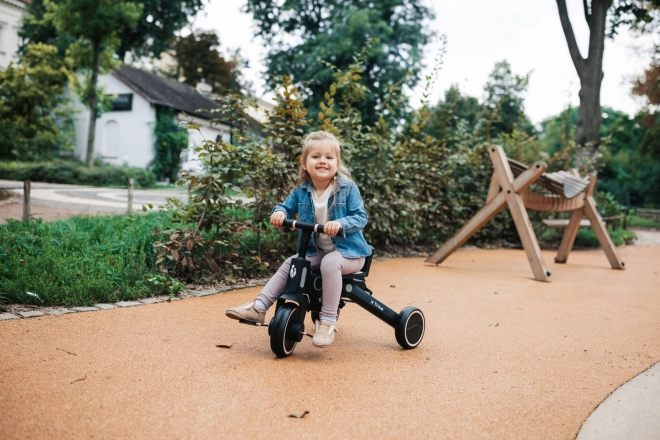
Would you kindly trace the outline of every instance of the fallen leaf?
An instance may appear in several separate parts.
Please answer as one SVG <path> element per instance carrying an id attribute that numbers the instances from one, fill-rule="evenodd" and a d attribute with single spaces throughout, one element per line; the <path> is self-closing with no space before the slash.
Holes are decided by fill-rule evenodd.
<path id="1" fill-rule="evenodd" d="M 494 292 L 494 294 L 498 294 L 498 292 Z"/>
<path id="2" fill-rule="evenodd" d="M 428 303 L 433 302 L 431 301 L 433 300 L 429 299 L 424 302 Z"/>
<path id="3" fill-rule="evenodd" d="M 63 349 L 57 348 L 55 349 L 62 351 L 63 351 L 69 354 L 74 355 L 78 355 L 75 353 L 73 353 Z"/>
<path id="4" fill-rule="evenodd" d="M 83 378 L 79 379 L 77 379 L 71 382 L 71 384 L 81 381 L 84 381 L 86 378 L 86 374 Z"/>
<path id="5" fill-rule="evenodd" d="M 309 414 L 309 410 L 308 412 L 307 410 L 302 413 L 292 413 L 288 415 L 288 417 L 299 418 L 299 419 L 304 417 L 305 415 Z"/>
<path id="6" fill-rule="evenodd" d="M 221 348 L 225 348 L 229 349 L 229 348 L 233 347 L 233 344 L 227 345 L 229 344 L 216 344 L 216 347 Z"/>
<path id="7" fill-rule="evenodd" d="M 489 326 L 494 327 L 498 327 L 499 325 L 499 323 L 494 323 L 496 324 L 489 324 Z"/>
<path id="8" fill-rule="evenodd" d="M 391 288 L 395 288 L 397 286 L 393 285 L 390 285 Z"/>

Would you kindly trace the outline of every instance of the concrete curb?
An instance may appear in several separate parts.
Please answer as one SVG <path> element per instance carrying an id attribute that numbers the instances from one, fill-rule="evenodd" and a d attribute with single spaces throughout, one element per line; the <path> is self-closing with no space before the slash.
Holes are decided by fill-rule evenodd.
<path id="1" fill-rule="evenodd" d="M 199 291 L 189 291 L 184 293 L 185 297 L 171 297 L 163 296 L 147 298 L 134 301 L 122 301 L 112 304 L 106 304 L 102 303 L 96 304 L 92 307 L 84 307 L 62 308 L 45 311 L 30 311 L 11 313 L 0 313 L 0 321 L 5 320 L 25 319 L 29 318 L 47 316 L 58 316 L 73 313 L 80 313 L 138 306 L 165 302 L 178 301 L 184 299 L 188 299 L 202 297 L 219 294 L 241 289 L 265 285 L 267 281 L 261 280 L 256 282 L 233 286 L 227 286 Z"/>

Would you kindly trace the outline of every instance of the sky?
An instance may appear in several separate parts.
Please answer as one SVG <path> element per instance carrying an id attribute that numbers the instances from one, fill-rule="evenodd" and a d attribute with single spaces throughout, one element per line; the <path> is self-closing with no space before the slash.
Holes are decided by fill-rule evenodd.
<path id="1" fill-rule="evenodd" d="M 429 28 L 438 34 L 447 36 L 447 44 L 442 66 L 430 97 L 432 105 L 438 102 L 452 84 L 457 84 L 462 93 L 479 98 L 484 98 L 484 86 L 497 61 L 508 60 L 514 74 L 523 75 L 530 73 L 530 80 L 525 102 L 525 111 L 535 125 L 549 117 L 557 114 L 569 106 L 579 106 L 579 80 L 570 57 L 554 0 L 425 0 L 425 4 L 435 12 L 435 19 L 428 21 Z M 267 90 L 263 76 L 265 69 L 264 58 L 267 52 L 266 43 L 256 36 L 256 28 L 251 16 L 241 12 L 246 0 L 208 0 L 204 11 L 197 16 L 193 25 L 195 29 L 214 30 L 219 36 L 222 51 L 240 49 L 243 57 L 249 61 L 249 68 L 243 69 L 244 76 L 252 83 L 257 96 L 269 100 L 273 95 Z M 650 63 L 649 49 L 653 46 L 650 37 L 637 38 L 624 30 L 614 40 L 606 40 L 603 70 L 605 74 L 601 91 L 601 104 L 633 115 L 642 107 L 643 101 L 630 92 L 633 79 L 643 73 Z M 581 0 L 567 0 L 570 18 L 583 56 L 587 55 L 588 29 L 584 17 Z M 441 43 L 437 40 L 426 47 L 422 78 L 431 72 Z M 420 85 L 409 92 L 412 107 L 417 107 L 422 96 L 423 80 Z"/>

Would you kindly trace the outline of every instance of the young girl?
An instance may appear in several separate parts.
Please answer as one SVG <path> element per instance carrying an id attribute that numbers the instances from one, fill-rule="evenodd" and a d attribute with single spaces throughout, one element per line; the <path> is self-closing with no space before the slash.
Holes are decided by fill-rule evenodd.
<path id="1" fill-rule="evenodd" d="M 300 162 L 298 185 L 285 201 L 273 209 L 270 219 L 272 226 L 281 227 L 285 219 L 294 219 L 297 213 L 301 222 L 325 224 L 324 233 L 312 235 L 306 256 L 313 267 L 320 267 L 323 279 L 322 308 L 313 339 L 313 345 L 325 348 L 334 342 L 336 321 L 342 286 L 342 275 L 357 272 L 362 268 L 366 256 L 371 255 L 371 249 L 362 235 L 362 230 L 367 222 L 368 216 L 356 184 L 351 180 L 349 171 L 341 162 L 340 145 L 336 137 L 326 131 L 309 133 L 304 143 Z M 266 311 L 284 292 L 293 255 L 285 261 L 254 301 L 227 310 L 226 315 L 233 319 L 244 319 L 263 323 Z M 342 233 L 337 235 L 341 228 Z"/>

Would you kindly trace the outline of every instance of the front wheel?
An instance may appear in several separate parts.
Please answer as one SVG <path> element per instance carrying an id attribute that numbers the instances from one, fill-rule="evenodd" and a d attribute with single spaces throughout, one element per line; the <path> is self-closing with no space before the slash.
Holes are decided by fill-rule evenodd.
<path id="1" fill-rule="evenodd" d="M 299 339 L 294 338 L 298 335 L 292 335 L 292 328 L 297 321 L 299 310 L 298 306 L 292 303 L 287 303 L 278 308 L 274 317 L 269 324 L 270 341 L 271 349 L 276 356 L 281 358 L 288 357 L 294 350 Z"/>
<path id="2" fill-rule="evenodd" d="M 398 323 L 395 329 L 395 336 L 398 343 L 405 349 L 412 349 L 417 347 L 422 341 L 425 331 L 425 318 L 421 310 L 415 307 L 405 307 L 399 314 Z"/>

